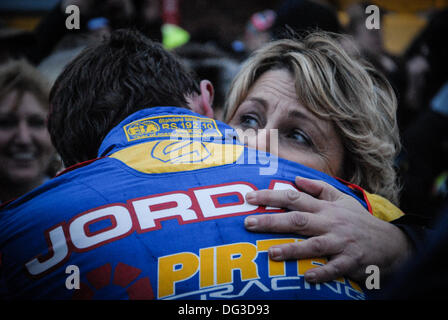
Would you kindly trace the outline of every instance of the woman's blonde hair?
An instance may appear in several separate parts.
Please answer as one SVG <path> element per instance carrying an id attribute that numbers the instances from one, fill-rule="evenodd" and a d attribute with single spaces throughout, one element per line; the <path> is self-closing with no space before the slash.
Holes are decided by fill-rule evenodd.
<path id="1" fill-rule="evenodd" d="M 45 108 L 48 108 L 49 102 L 50 83 L 40 72 L 40 71 L 25 60 L 21 59 L 22 60 L 10 60 L 1 65 L 0 66 L 0 99 L 11 92 L 15 90 L 22 92 L 28 91 L 34 94 L 42 103 Z"/>
<path id="2" fill-rule="evenodd" d="M 295 85 L 298 100 L 319 118 L 332 121 L 341 137 L 345 149 L 343 173 L 343 179 L 361 186 L 369 192 L 379 194 L 397 204 L 399 190 L 393 165 L 395 157 L 400 148 L 400 142 L 396 117 L 397 102 L 394 92 L 387 80 L 369 64 L 361 59 L 348 56 L 340 43 L 347 43 L 347 38 L 340 35 L 321 32 L 313 32 L 300 39 L 284 39 L 271 42 L 255 52 L 244 64 L 232 83 L 226 102 L 224 118 L 227 123 L 233 116 L 236 110 L 246 97 L 251 87 L 264 72 L 275 69 L 288 69 L 296 80 Z"/>

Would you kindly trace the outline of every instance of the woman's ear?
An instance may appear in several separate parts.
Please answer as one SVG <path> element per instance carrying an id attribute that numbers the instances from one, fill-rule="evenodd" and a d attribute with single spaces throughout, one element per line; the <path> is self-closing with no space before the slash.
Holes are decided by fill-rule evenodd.
<path id="1" fill-rule="evenodd" d="M 214 88 L 211 82 L 207 80 L 202 80 L 200 83 L 200 95 L 193 98 L 192 107 L 193 111 L 213 119 L 214 114 L 212 106 L 214 97 Z"/>

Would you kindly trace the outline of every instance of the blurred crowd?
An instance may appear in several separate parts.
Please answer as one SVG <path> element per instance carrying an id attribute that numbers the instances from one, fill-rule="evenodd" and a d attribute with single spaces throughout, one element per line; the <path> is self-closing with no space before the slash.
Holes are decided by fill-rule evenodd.
<path id="1" fill-rule="evenodd" d="M 365 24 L 367 3 L 359 1 L 347 9 L 348 22 L 342 24 L 335 8 L 323 1 L 293 0 L 282 0 L 279 6 L 252 13 L 248 18 L 246 26 L 239 37 L 230 43 L 223 44 L 221 40 L 192 34 L 178 26 L 169 25 L 162 17 L 161 2 L 157 0 L 63 0 L 43 17 L 33 32 L 9 28 L 4 25 L 0 29 L 0 201 L 4 202 L 23 194 L 55 175 L 63 166 L 52 146 L 45 124 L 46 115 L 50 107 L 47 99 L 51 85 L 67 63 L 92 42 L 98 42 L 113 30 L 123 28 L 136 28 L 152 39 L 163 43 L 165 47 L 175 52 L 198 78 L 211 80 L 215 87 L 215 117 L 221 121 L 226 93 L 241 64 L 252 52 L 271 40 L 298 35 L 316 29 L 351 35 L 351 40 L 343 45 L 349 54 L 362 56 L 386 75 L 395 90 L 398 100 L 398 119 L 402 142 L 402 150 L 395 163 L 402 187 L 400 208 L 405 212 L 434 218 L 447 200 L 448 162 L 448 69 L 447 54 L 448 47 L 443 39 L 448 29 L 448 9 L 435 10 L 428 15 L 426 25 L 401 55 L 394 55 L 385 50 L 383 29 L 367 29 Z M 70 30 L 65 27 L 66 14 L 64 9 L 72 3 L 81 9 L 80 29 Z M 388 13 L 381 8 L 380 17 Z"/>

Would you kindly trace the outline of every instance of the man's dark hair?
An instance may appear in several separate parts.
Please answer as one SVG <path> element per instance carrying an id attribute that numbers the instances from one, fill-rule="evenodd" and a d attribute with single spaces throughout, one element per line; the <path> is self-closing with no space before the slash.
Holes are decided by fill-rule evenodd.
<path id="1" fill-rule="evenodd" d="M 129 30 L 117 30 L 100 44 L 86 49 L 69 64 L 57 79 L 50 93 L 50 112 L 48 120 L 48 128 L 54 145 L 67 166 L 91 159 L 96 158 L 100 144 L 110 130 L 125 118 L 140 109 L 157 106 L 175 106 L 188 108 L 186 96 L 200 92 L 198 82 L 181 64 L 178 60 L 158 43 L 152 41 L 137 31 Z"/>

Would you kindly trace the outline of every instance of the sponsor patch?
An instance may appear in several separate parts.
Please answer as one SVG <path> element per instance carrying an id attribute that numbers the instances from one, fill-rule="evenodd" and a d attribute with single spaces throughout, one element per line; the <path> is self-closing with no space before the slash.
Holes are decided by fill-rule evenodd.
<path id="1" fill-rule="evenodd" d="M 130 123 L 123 127 L 128 141 L 132 141 L 149 138 L 199 138 L 222 137 L 222 134 L 217 125 L 215 120 L 211 119 L 184 115 L 180 116 L 175 115 L 171 116 L 162 116 L 145 118 Z"/>

